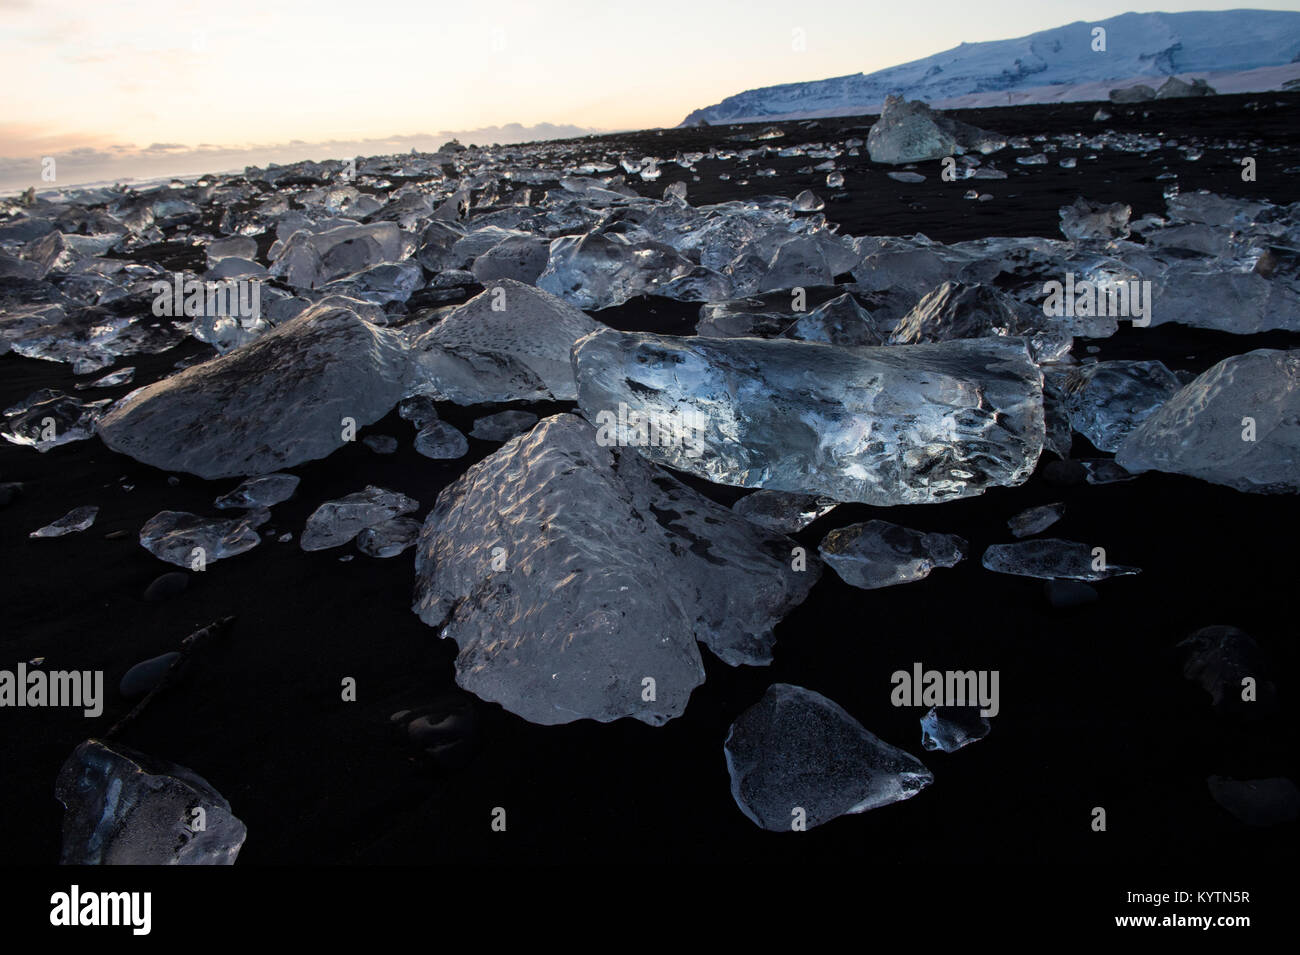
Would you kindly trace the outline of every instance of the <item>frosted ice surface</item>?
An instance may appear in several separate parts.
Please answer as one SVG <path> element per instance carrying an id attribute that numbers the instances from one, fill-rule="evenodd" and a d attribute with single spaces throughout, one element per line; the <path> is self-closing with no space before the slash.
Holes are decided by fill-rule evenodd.
<path id="1" fill-rule="evenodd" d="M 1159 408 L 1181 388 L 1180 380 L 1162 362 L 1119 360 L 1082 365 L 1071 369 L 1064 382 L 1065 404 L 1073 430 L 1088 438 L 1100 451 L 1115 452 L 1128 434 Z"/>
<path id="2" fill-rule="evenodd" d="M 765 531 L 692 490 L 629 449 L 601 448 L 594 428 L 573 414 L 549 417 L 475 465 L 442 492 L 425 522 L 417 548 L 415 613 L 458 644 L 457 681 L 464 688 L 535 723 L 552 724 L 587 718 L 605 722 L 629 716 L 657 726 L 682 713 L 692 689 L 705 679 L 697 639 L 730 665 L 769 663 L 776 623 L 805 597 L 821 570 L 814 557 L 803 570 L 792 569 L 791 540 Z"/>
<path id="3" fill-rule="evenodd" d="M 1117 463 L 1133 474 L 1154 470 L 1183 474 L 1253 493 L 1300 493 L 1300 351 L 1261 349 L 1222 360 L 1184 387 L 1127 435 L 1116 454 Z"/>
<path id="4" fill-rule="evenodd" d="M 246 825 L 235 816 L 228 801 L 198 774 L 181 766 L 140 754 L 117 743 L 91 739 L 79 744 L 60 769 L 55 794 L 65 809 L 60 863 L 67 865 L 233 865 L 246 837 Z M 203 827 L 195 831 L 196 809 L 203 809 Z"/>
<path id="5" fill-rule="evenodd" d="M 408 364 L 402 334 L 368 324 L 349 309 L 321 303 L 242 348 L 129 393 L 97 422 L 100 436 L 108 447 L 159 468 L 192 473 L 207 479 L 264 474 L 329 455 L 344 444 L 349 419 L 354 430 L 384 417 L 403 395 Z"/>
<path id="6" fill-rule="evenodd" d="M 1007 524 L 1013 535 L 1017 538 L 1028 537 L 1039 533 L 1059 521 L 1064 514 L 1065 507 L 1064 503 L 1054 503 L 1028 508 L 1018 513 L 1008 520 Z"/>
<path id="7" fill-rule="evenodd" d="M 545 291 L 508 279 L 499 279 L 482 293 L 454 311 L 413 341 L 414 364 L 411 391 L 460 404 L 469 404 L 523 400 L 573 400 L 577 395 L 569 356 L 575 341 L 603 326 L 577 309 Z"/>
<path id="8" fill-rule="evenodd" d="M 941 750 L 945 752 L 953 752 L 987 736 L 991 729 L 991 723 L 989 719 L 980 715 L 978 707 L 932 707 L 920 720 L 922 732 L 922 747 L 928 751 Z"/>
<path id="9" fill-rule="evenodd" d="M 268 508 L 292 497 L 300 481 L 299 477 L 289 474 L 275 473 L 247 479 L 230 492 L 217 498 L 213 505 L 220 509 L 245 509 Z"/>
<path id="10" fill-rule="evenodd" d="M 808 829 L 843 815 L 859 813 L 913 797 L 933 781 L 933 775 L 918 759 L 874 736 L 838 704 L 817 693 L 794 685 L 780 683 L 770 686 L 760 701 L 740 715 L 731 727 L 724 746 L 733 797 L 741 811 L 758 826 L 771 831 L 791 831 L 798 820 Z"/>
<path id="11" fill-rule="evenodd" d="M 459 458 L 468 453 L 468 442 L 464 434 L 448 423 L 438 420 L 433 420 L 421 428 L 414 441 L 414 447 L 417 452 L 426 457 L 442 460 Z"/>

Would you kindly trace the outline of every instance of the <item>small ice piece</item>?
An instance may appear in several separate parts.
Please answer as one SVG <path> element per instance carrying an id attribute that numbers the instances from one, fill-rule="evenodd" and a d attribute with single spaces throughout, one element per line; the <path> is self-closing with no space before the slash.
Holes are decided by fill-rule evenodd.
<path id="1" fill-rule="evenodd" d="M 979 708 L 970 706 L 948 707 L 931 707 L 920 720 L 922 732 L 922 747 L 928 751 L 941 750 L 945 752 L 953 752 L 987 736 L 991 729 L 991 723 L 989 719 L 980 715 Z"/>
<path id="2" fill-rule="evenodd" d="M 353 540 L 362 530 L 417 510 L 419 506 L 418 502 L 400 493 L 368 485 L 364 490 L 322 504 L 308 518 L 299 544 L 304 551 L 317 551 L 343 545 Z"/>
<path id="3" fill-rule="evenodd" d="M 443 460 L 457 459 L 468 453 L 468 442 L 464 434 L 448 423 L 438 420 L 434 420 L 422 428 L 415 438 L 414 447 L 419 454 L 432 459 Z"/>
<path id="4" fill-rule="evenodd" d="M 918 759 L 874 736 L 838 704 L 817 693 L 798 686 L 781 683 L 771 685 L 762 698 L 735 720 L 723 746 L 734 799 L 742 812 L 757 825 L 772 832 L 809 829 L 846 814 L 859 813 L 910 798 L 934 781 L 931 773 Z"/>
<path id="5" fill-rule="evenodd" d="M 476 419 L 469 435 L 482 440 L 504 442 L 530 429 L 538 420 L 538 416 L 530 412 L 514 410 L 508 410 Z"/>
<path id="6" fill-rule="evenodd" d="M 1267 677 L 1265 662 L 1259 646 L 1249 634 L 1233 626 L 1213 625 L 1202 628 L 1177 645 L 1183 655 L 1183 673 L 1186 678 L 1197 683 L 1209 694 L 1212 706 L 1220 713 L 1242 717 L 1262 717 L 1271 713 L 1277 705 L 1276 685 Z M 1253 699 L 1243 701 L 1242 690 L 1246 678 L 1254 680 L 1255 692 Z"/>
<path id="7" fill-rule="evenodd" d="M 963 559 L 968 549 L 967 541 L 955 535 L 922 532 L 879 520 L 873 520 L 832 530 L 820 544 L 819 553 L 846 583 L 862 589 L 876 589 L 924 579 L 937 567 L 953 567 Z"/>
<path id="8" fill-rule="evenodd" d="M 1061 231 L 1067 239 L 1078 241 L 1104 241 L 1126 238 L 1130 235 L 1129 221 L 1131 216 L 1131 207 L 1123 203 L 1102 204 L 1092 202 L 1083 197 L 1078 197 L 1073 204 L 1059 209 Z"/>
<path id="9" fill-rule="evenodd" d="M 821 211 L 825 205 L 823 201 L 819 198 L 810 190 L 804 190 L 797 194 L 792 203 L 792 209 L 797 212 L 814 212 Z"/>
<path id="10" fill-rule="evenodd" d="M 261 543 L 261 535 L 254 529 L 269 520 L 269 510 L 248 511 L 244 516 L 226 520 L 205 518 L 188 512 L 162 511 L 146 522 L 139 534 L 140 544 L 160 559 L 177 566 L 193 569 L 209 565 L 218 560 L 244 553 Z"/>
<path id="11" fill-rule="evenodd" d="M 116 743 L 90 739 L 77 746 L 60 770 L 54 792 L 64 807 L 60 864 L 71 865 L 233 865 L 247 835 L 244 823 L 234 816 L 229 802 L 203 778 L 187 768 L 141 754 Z M 202 809 L 203 828 L 194 827 L 197 809 Z"/>
<path id="12" fill-rule="evenodd" d="M 1292 780 L 1280 777 L 1248 780 L 1238 780 L 1217 776 L 1209 776 L 1207 782 L 1211 796 L 1217 803 L 1246 825 L 1257 827 L 1263 827 L 1293 822 L 1300 816 L 1300 791 Z"/>
<path id="13" fill-rule="evenodd" d="M 129 384 L 133 381 L 136 369 L 130 365 L 90 382 L 79 383 L 75 385 L 77 390 L 83 390 L 95 388 L 105 388 L 116 387 Z"/>
<path id="14" fill-rule="evenodd" d="M 301 480 L 296 476 L 284 473 L 275 473 L 247 479 L 232 491 L 216 499 L 214 506 L 220 509 L 245 509 L 268 508 L 291 498 Z"/>
<path id="15" fill-rule="evenodd" d="M 1133 475 L 1117 464 L 1114 460 L 1101 458 L 1078 459 L 1079 464 L 1083 466 L 1086 476 L 1086 483 L 1094 485 L 1101 485 L 1126 482 L 1135 479 Z"/>
<path id="16" fill-rule="evenodd" d="M 830 188 L 842 188 L 844 185 L 844 176 L 842 172 L 835 171 L 829 173 L 826 178 L 826 185 Z"/>
<path id="17" fill-rule="evenodd" d="M 685 201 L 687 197 L 688 186 L 684 181 L 678 181 L 666 187 L 663 194 L 663 200 L 668 201 L 674 199 Z"/>
<path id="18" fill-rule="evenodd" d="M 1087 544 L 1059 539 L 1044 538 L 1015 543 L 991 545 L 985 552 L 982 561 L 984 567 L 994 572 L 1045 579 L 1065 579 L 1087 581 L 1096 581 L 1115 576 L 1139 574 L 1141 569 L 1109 563 L 1103 548 L 1091 547 Z"/>
<path id="19" fill-rule="evenodd" d="M 1064 516 L 1065 505 L 1059 502 L 1025 509 L 1007 521 L 1008 527 L 1016 538 L 1024 538 L 1040 533 L 1060 520 Z"/>
<path id="20" fill-rule="evenodd" d="M 870 312 L 861 306 L 852 295 L 845 293 L 825 303 L 797 320 L 785 330 L 785 336 L 793 339 L 845 346 L 881 345 L 884 338 Z"/>
<path id="21" fill-rule="evenodd" d="M 410 421 L 417 429 L 421 429 L 430 423 L 438 420 L 438 416 L 433 400 L 423 394 L 411 397 L 405 398 L 398 405 L 399 416 L 404 420 Z"/>
<path id="22" fill-rule="evenodd" d="M 0 435 L 11 443 L 31 447 L 43 453 L 61 445 L 90 438 L 94 435 L 95 422 L 111 402 L 107 399 L 86 403 L 51 389 L 44 389 L 29 396 L 17 405 L 6 410 L 3 428 Z"/>
<path id="23" fill-rule="evenodd" d="M 1048 163 L 1048 159 L 1044 152 L 1029 155 L 1016 157 L 1016 163 L 1022 165 L 1044 165 Z"/>
<path id="24" fill-rule="evenodd" d="M 387 435 L 368 435 L 361 439 L 363 443 L 372 451 L 377 454 L 386 455 L 395 453 L 398 447 L 398 443 L 395 437 Z"/>
<path id="25" fill-rule="evenodd" d="M 59 537 L 71 533 L 83 531 L 92 526 L 97 516 L 99 509 L 97 505 L 77 507 L 61 518 L 29 534 L 30 538 L 46 538 Z"/>
<path id="26" fill-rule="evenodd" d="M 416 542 L 422 526 L 420 521 L 412 518 L 400 517 L 365 528 L 357 535 L 357 546 L 359 551 L 368 556 L 378 558 L 387 558 L 397 556 Z"/>
<path id="27" fill-rule="evenodd" d="M 925 176 L 919 173 L 904 171 L 891 171 L 886 173 L 888 177 L 897 181 L 907 183 L 919 183 L 925 181 Z"/>
<path id="28" fill-rule="evenodd" d="M 1071 368 L 1064 378 L 1065 404 L 1073 430 L 1083 435 L 1101 451 L 1114 453 L 1129 433 L 1170 399 L 1182 386 L 1177 376 L 1159 361 L 1118 360 L 1094 363 Z"/>
<path id="29" fill-rule="evenodd" d="M 1187 385 L 1127 435 L 1116 454 L 1117 463 L 1133 474 L 1156 470 L 1187 475 L 1253 493 L 1298 493 L 1300 484 L 1300 351 L 1261 349 L 1221 361 Z"/>
<path id="30" fill-rule="evenodd" d="M 933 110 L 923 101 L 906 101 L 902 96 L 888 95 L 884 103 L 881 114 L 868 133 L 866 144 L 871 160 L 878 163 L 899 164 L 937 159 L 970 151 L 977 151 L 986 154 L 1006 146 L 1005 140 L 996 134 L 952 119 Z"/>
<path id="31" fill-rule="evenodd" d="M 835 501 L 817 496 L 778 491 L 758 490 L 742 498 L 732 505 L 732 510 L 754 523 L 769 530 L 784 534 L 796 533 L 831 511 L 836 505 Z"/>

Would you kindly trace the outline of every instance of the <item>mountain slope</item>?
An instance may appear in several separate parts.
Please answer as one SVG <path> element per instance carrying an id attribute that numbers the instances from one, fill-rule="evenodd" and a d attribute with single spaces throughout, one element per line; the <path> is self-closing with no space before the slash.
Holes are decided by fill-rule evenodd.
<path id="1" fill-rule="evenodd" d="M 1129 13 L 1096 22 L 1080 22 L 1014 39 L 966 44 L 932 56 L 871 73 L 769 87 L 741 93 L 690 114 L 682 125 L 800 116 L 847 114 L 872 111 L 892 92 L 932 102 L 989 94 L 1025 102 L 1018 94 L 1040 89 L 1114 81 L 1117 86 L 1140 78 L 1193 73 L 1229 73 L 1300 62 L 1300 12 L 1237 10 L 1231 11 L 1168 13 Z M 1092 30 L 1099 26 L 1106 29 L 1106 52 L 1092 50 Z"/>

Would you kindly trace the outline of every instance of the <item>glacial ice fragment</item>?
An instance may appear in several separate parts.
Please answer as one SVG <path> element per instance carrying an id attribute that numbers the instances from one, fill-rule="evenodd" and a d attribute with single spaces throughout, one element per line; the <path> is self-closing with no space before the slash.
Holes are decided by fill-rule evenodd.
<path id="1" fill-rule="evenodd" d="M 345 443 L 346 418 L 357 428 L 378 421 L 402 398 L 408 364 L 402 334 L 368 324 L 349 309 L 321 303 L 242 348 L 131 392 L 98 420 L 99 435 L 108 447 L 159 468 L 192 473 L 207 479 L 264 474 L 329 455 Z"/>
<path id="2" fill-rule="evenodd" d="M 1104 553 L 1095 553 L 1099 550 L 1084 543 L 1048 538 L 1042 538 L 1014 543 L 992 545 L 985 551 L 982 562 L 985 568 L 1000 573 L 1046 579 L 1065 579 L 1085 581 L 1095 581 L 1115 576 L 1137 574 L 1142 571 L 1138 568 L 1109 563 Z"/>
<path id="3" fill-rule="evenodd" d="M 553 724 L 588 718 L 604 722 L 630 716 L 656 726 L 682 713 L 692 689 L 705 679 L 697 639 L 730 665 L 770 663 L 775 624 L 805 597 L 820 572 L 820 563 L 812 559 L 805 570 L 792 570 L 789 538 L 766 532 L 693 491 L 634 452 L 599 446 L 594 428 L 573 414 L 549 417 L 476 464 L 440 494 L 426 521 L 417 547 L 415 613 L 458 644 L 457 682 L 464 688 L 535 723 Z"/>
<path id="4" fill-rule="evenodd" d="M 829 531 L 819 547 L 821 556 L 847 584 L 863 589 L 876 589 L 925 579 L 936 567 L 953 567 L 963 559 L 968 549 L 967 541 L 955 535 L 922 532 L 880 520 L 873 520 Z"/>
<path id="5" fill-rule="evenodd" d="M 1262 349 L 1225 359 L 1185 386 L 1127 435 L 1116 453 L 1116 463 L 1134 474 L 1152 470 L 1183 474 L 1251 493 L 1300 493 L 1300 351 Z"/>
<path id="6" fill-rule="evenodd" d="M 743 813 L 760 828 L 779 832 L 821 825 L 841 815 L 859 813 L 910 798 L 934 781 L 931 773 L 918 759 L 874 736 L 838 704 L 817 693 L 794 685 L 780 683 L 771 685 L 761 699 L 737 718 L 730 728 L 724 747 L 733 797 Z"/>
<path id="7" fill-rule="evenodd" d="M 1018 513 L 1006 522 L 1008 527 L 1016 538 L 1025 538 L 1041 532 L 1059 521 L 1064 513 L 1066 506 L 1062 503 L 1054 503 L 1045 505 L 1029 508 Z"/>
<path id="8" fill-rule="evenodd" d="M 245 480 L 233 490 L 215 499 L 214 506 L 220 509 L 247 509 L 268 508 L 292 497 L 300 481 L 298 477 L 290 474 L 274 473 Z"/>
<path id="9" fill-rule="evenodd" d="M 956 121 L 933 110 L 923 101 L 907 101 L 901 96 L 891 95 L 886 98 L 880 117 L 869 131 L 866 144 L 871 160 L 878 163 L 900 164 L 942 158 L 970 151 L 977 151 L 987 154 L 1005 146 L 1005 140 L 996 134 Z"/>
<path id="10" fill-rule="evenodd" d="M 413 518 L 399 517 L 363 529 L 356 537 L 358 550 L 368 556 L 376 558 L 390 558 L 398 555 L 416 542 L 422 526 L 421 522 Z"/>
<path id="11" fill-rule="evenodd" d="M 476 419 L 470 432 L 470 436 L 483 440 L 503 442 L 525 432 L 537 423 L 538 416 L 530 412 L 515 410 L 507 410 Z"/>
<path id="12" fill-rule="evenodd" d="M 440 420 L 435 420 L 425 425 L 417 434 L 414 443 L 415 450 L 420 454 L 431 459 L 446 460 L 459 458 L 468 453 L 468 442 L 464 434 L 453 426 Z"/>
<path id="13" fill-rule="evenodd" d="M 32 447 L 41 452 L 75 441 L 85 440 L 93 436 L 95 423 L 110 403 L 108 399 L 85 403 L 80 400 L 51 389 L 45 389 L 29 396 L 17 405 L 5 410 L 4 424 L 0 436 L 12 443 Z"/>
<path id="14" fill-rule="evenodd" d="M 572 400 L 577 396 L 569 357 L 575 341 L 602 326 L 577 309 L 545 291 L 503 277 L 413 341 L 414 367 L 411 390 L 437 399 L 469 404 L 519 400 Z"/>
<path id="15" fill-rule="evenodd" d="M 78 745 L 59 771 L 55 794 L 64 807 L 61 865 L 233 865 L 246 837 L 246 825 L 234 816 L 229 802 L 203 778 L 185 767 L 147 756 L 116 743 L 90 739 Z M 193 824 L 201 808 L 204 826 L 197 831 Z"/>
<path id="16" fill-rule="evenodd" d="M 1065 404 L 1073 430 L 1085 436 L 1101 451 L 1115 452 L 1128 434 L 1174 395 L 1182 386 L 1177 376 L 1159 361 L 1116 360 L 1072 367 L 1064 379 Z"/>
<path id="17" fill-rule="evenodd" d="M 373 486 L 368 486 L 363 490 L 346 496 L 340 499 L 323 503 L 308 518 L 299 543 L 304 551 L 316 551 L 344 545 L 353 539 L 363 530 L 419 509 L 419 503 L 400 493 Z"/>
<path id="18" fill-rule="evenodd" d="M 732 510 L 754 523 L 768 530 L 783 534 L 796 533 L 831 511 L 836 505 L 835 501 L 815 496 L 778 491 L 758 490 L 740 499 L 732 506 Z"/>
<path id="19" fill-rule="evenodd" d="M 718 483 L 802 493 L 885 506 L 946 500 L 980 494 L 989 486 L 1021 484 L 1029 476 L 1042 448 L 1044 434 L 1041 377 L 1019 339 L 979 339 L 910 346 L 847 348 L 784 340 L 685 338 L 602 329 L 577 343 L 573 359 L 582 414 L 598 425 L 602 413 L 618 415 L 621 404 L 654 422 L 661 440 L 637 447 L 649 459 Z"/>
<path id="20" fill-rule="evenodd" d="M 979 708 L 972 706 L 956 707 L 932 707 L 920 720 L 922 732 L 922 747 L 928 751 L 941 750 L 945 752 L 953 752 L 987 736 L 991 729 L 991 723 L 989 719 L 980 715 Z"/>
<path id="21" fill-rule="evenodd" d="M 140 544 L 161 560 L 188 569 L 196 569 L 196 563 L 205 566 L 218 560 L 243 553 L 257 546 L 262 540 L 255 528 L 269 520 L 269 511 L 261 508 L 232 519 L 210 519 L 187 512 L 163 511 L 151 518 L 140 530 Z"/>
<path id="22" fill-rule="evenodd" d="M 28 534 L 32 538 L 51 538 L 82 531 L 92 526 L 100 509 L 94 505 L 75 508 L 59 519 Z"/>

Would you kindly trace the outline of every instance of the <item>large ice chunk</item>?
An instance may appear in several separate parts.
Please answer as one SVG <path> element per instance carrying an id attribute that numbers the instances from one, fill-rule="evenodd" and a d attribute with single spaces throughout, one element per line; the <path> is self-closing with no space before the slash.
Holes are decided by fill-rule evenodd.
<path id="1" fill-rule="evenodd" d="M 770 662 L 774 625 L 805 597 L 820 572 L 817 561 L 795 571 L 790 539 L 766 532 L 691 490 L 632 451 L 601 447 L 594 428 L 573 414 L 549 417 L 471 468 L 442 492 L 427 518 L 417 547 L 415 613 L 458 643 L 457 680 L 462 687 L 535 723 L 553 724 L 588 718 L 607 722 L 627 715 L 657 726 L 682 713 L 692 689 L 705 679 L 696 639 L 729 664 Z"/>
<path id="2" fill-rule="evenodd" d="M 55 794 L 65 808 L 61 864 L 69 865 L 233 865 L 246 837 L 246 825 L 234 815 L 228 801 L 198 774 L 182 766 L 140 754 L 117 743 L 91 739 L 79 744 L 60 769 Z"/>
<path id="3" fill-rule="evenodd" d="M 1179 391 L 1128 435 L 1118 449 L 1115 460 L 1130 473 L 1154 470 L 1183 474 L 1253 493 L 1300 493 L 1300 351 L 1261 349 L 1222 360 Z"/>
<path id="4" fill-rule="evenodd" d="M 368 485 L 364 490 L 346 496 L 340 499 L 323 503 L 309 516 L 299 542 L 304 551 L 315 551 L 340 546 L 351 541 L 363 530 L 389 521 L 418 509 L 418 502 L 400 493 Z"/>
<path id="5" fill-rule="evenodd" d="M 269 520 L 269 510 L 257 509 L 233 519 L 210 519 L 187 512 L 163 511 L 151 518 L 140 530 L 140 544 L 160 559 L 181 567 L 199 569 L 218 560 L 243 553 L 257 546 L 262 541 L 255 528 Z"/>
<path id="6" fill-rule="evenodd" d="M 496 279 L 484 292 L 455 310 L 413 342 L 414 362 L 411 390 L 443 400 L 466 404 L 523 400 L 571 400 L 577 397 L 570 357 L 574 342 L 603 326 L 569 304 L 544 291 L 511 279 Z"/>
<path id="7" fill-rule="evenodd" d="M 1064 380 L 1065 404 L 1073 430 L 1085 436 L 1100 450 L 1114 453 L 1132 430 L 1159 408 L 1181 388 L 1181 381 L 1160 361 L 1115 360 L 1080 366 L 1071 369 Z"/>
<path id="8" fill-rule="evenodd" d="M 740 810 L 757 825 L 772 832 L 815 827 L 844 814 L 855 814 L 910 798 L 934 781 L 931 773 L 918 759 L 874 736 L 838 704 L 817 693 L 797 686 L 780 683 L 771 685 L 761 699 L 738 717 L 731 727 L 724 748 L 733 796 Z"/>
<path id="9" fill-rule="evenodd" d="M 159 468 L 192 473 L 207 479 L 264 474 L 327 456 L 345 443 L 347 434 L 384 416 L 403 395 L 408 361 L 400 334 L 366 323 L 350 309 L 324 304 L 314 307 L 243 348 L 134 391 L 111 408 L 98 422 L 99 436 L 112 449 Z"/>
<path id="10" fill-rule="evenodd" d="M 880 117 L 867 134 L 867 148 L 872 162 L 898 164 L 942 158 L 970 151 L 977 151 L 987 154 L 1004 147 L 1007 141 L 996 134 L 952 119 L 933 110 L 923 101 L 908 101 L 896 94 L 886 98 Z"/>
<path id="11" fill-rule="evenodd" d="M 805 493 L 884 506 L 938 501 L 981 494 L 988 486 L 1020 484 L 1028 478 L 1042 449 L 1044 436 L 1041 377 L 1020 339 L 979 339 L 910 346 L 847 348 L 785 340 L 685 338 L 602 329 L 579 342 L 573 353 L 581 412 L 594 424 L 620 429 L 633 411 L 649 420 L 656 438 L 637 447 L 648 458 L 717 483 Z"/>

